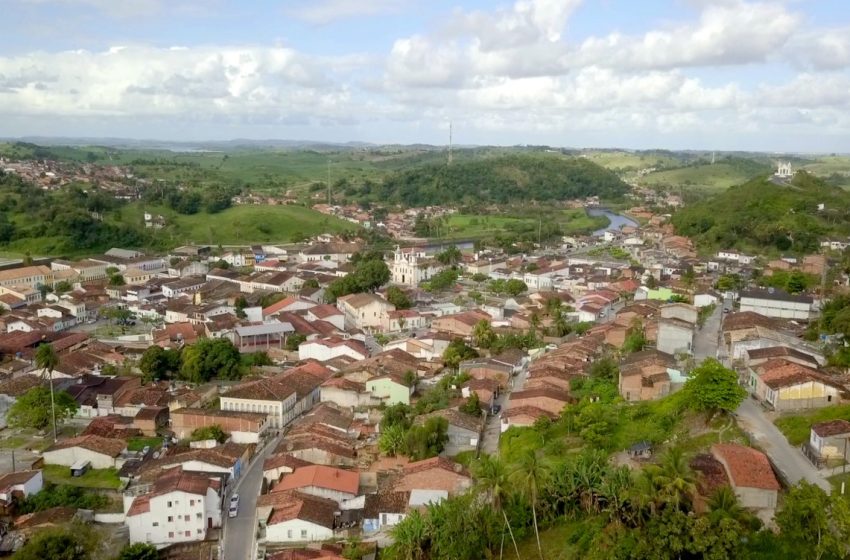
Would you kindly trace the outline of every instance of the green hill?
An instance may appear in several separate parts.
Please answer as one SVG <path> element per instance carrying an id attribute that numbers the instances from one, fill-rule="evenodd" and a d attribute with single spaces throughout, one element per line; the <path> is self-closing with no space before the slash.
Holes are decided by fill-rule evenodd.
<path id="1" fill-rule="evenodd" d="M 377 185 L 370 185 L 368 191 L 362 193 L 368 198 L 378 201 L 399 203 L 409 206 L 422 206 L 438 204 L 484 204 L 491 203 L 504 204 L 520 201 L 552 201 L 595 196 L 610 199 L 619 198 L 627 192 L 628 186 L 613 173 L 585 159 L 554 154 L 530 154 L 526 155 L 502 155 L 488 158 L 455 162 L 451 165 L 439 164 L 428 165 L 395 173 Z"/>
<path id="2" fill-rule="evenodd" d="M 638 180 L 641 185 L 675 188 L 680 188 L 719 192 L 734 185 L 739 185 L 755 177 L 769 172 L 772 168 L 768 163 L 751 159 L 727 156 L 712 164 L 706 161 L 701 161 L 685 166 L 660 170 L 646 175 Z"/>
<path id="3" fill-rule="evenodd" d="M 733 248 L 748 250 L 808 252 L 817 250 L 822 237 L 832 235 L 850 235 L 850 202 L 845 191 L 828 185 L 824 181 L 804 172 L 799 172 L 790 184 L 776 184 L 765 177 L 756 178 L 742 185 L 730 188 L 722 193 L 684 208 L 673 216 L 673 223 L 678 233 L 694 238 L 697 244 L 705 248 Z M 817 210 L 822 203 L 825 209 Z"/>

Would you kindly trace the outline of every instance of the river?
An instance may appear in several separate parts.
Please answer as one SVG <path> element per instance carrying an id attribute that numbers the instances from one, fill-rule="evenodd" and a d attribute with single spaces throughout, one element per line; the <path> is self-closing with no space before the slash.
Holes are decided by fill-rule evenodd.
<path id="1" fill-rule="evenodd" d="M 593 232 L 593 236 L 601 236 L 606 230 L 618 230 L 622 227 L 627 226 L 632 227 L 636 227 L 640 224 L 624 215 L 614 213 L 607 209 L 603 208 L 590 208 L 586 210 L 589 216 L 604 216 L 609 219 L 609 224 L 605 227 Z"/>

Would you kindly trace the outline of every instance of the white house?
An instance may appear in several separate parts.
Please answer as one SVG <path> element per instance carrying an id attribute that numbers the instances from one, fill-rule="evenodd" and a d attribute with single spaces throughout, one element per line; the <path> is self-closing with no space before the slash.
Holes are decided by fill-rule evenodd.
<path id="1" fill-rule="evenodd" d="M 338 337 L 328 337 L 330 338 L 316 339 L 305 342 L 299 345 L 298 351 L 299 355 L 299 360 L 315 359 L 323 362 L 342 356 L 347 356 L 355 360 L 363 360 L 367 358 L 369 353 L 364 343 L 353 339 L 345 339 Z"/>
<path id="2" fill-rule="evenodd" d="M 26 498 L 41 491 L 43 487 L 43 476 L 41 470 L 28 470 L 9 473 L 0 476 L 0 505 L 10 506 L 14 496 L 20 496 Z"/>
<path id="3" fill-rule="evenodd" d="M 271 543 L 287 543 L 325 541 L 334 537 L 335 513 L 338 509 L 338 504 L 333 500 L 310 495 L 300 492 L 273 492 L 259 497 L 257 501 L 257 517 L 261 527 L 265 528 L 264 541 Z"/>
<path id="4" fill-rule="evenodd" d="M 267 414 L 271 428 L 280 428 L 284 426 L 291 410 L 295 407 L 297 398 L 294 388 L 272 378 L 267 378 L 241 383 L 220 396 L 220 409 L 227 411 L 249 412 Z"/>
<path id="5" fill-rule="evenodd" d="M 119 439 L 107 438 L 94 435 L 85 435 L 57 442 L 45 450 L 42 455 L 46 464 L 61 465 L 69 467 L 81 462 L 90 462 L 92 468 L 98 469 L 113 468 L 120 468 L 123 464 L 122 456 L 127 450 L 127 445 L 125 441 Z"/>
<path id="6" fill-rule="evenodd" d="M 134 488 L 124 494 L 125 523 L 129 529 L 129 543 L 150 543 L 158 546 L 176 543 L 205 540 L 208 529 L 221 527 L 222 497 L 223 481 L 221 476 L 186 472 L 180 466 L 163 472 L 153 484 Z"/>
<path id="7" fill-rule="evenodd" d="M 740 312 L 751 311 L 769 317 L 807 321 L 812 317 L 814 299 L 806 295 L 793 295 L 775 288 L 769 288 L 765 290 L 749 290 L 740 292 Z"/>
<path id="8" fill-rule="evenodd" d="M 318 497 L 331 499 L 338 503 L 355 498 L 359 493 L 359 472 L 350 470 L 346 470 L 324 465 L 310 465 L 297 468 L 291 473 L 284 476 L 278 484 L 273 488 L 273 492 L 296 491 Z"/>
<path id="9" fill-rule="evenodd" d="M 395 310 L 395 306 L 376 294 L 370 293 L 349 294 L 337 299 L 337 307 L 344 314 L 345 326 L 349 328 L 355 328 L 370 331 L 381 331 L 388 322 L 388 313 Z"/>

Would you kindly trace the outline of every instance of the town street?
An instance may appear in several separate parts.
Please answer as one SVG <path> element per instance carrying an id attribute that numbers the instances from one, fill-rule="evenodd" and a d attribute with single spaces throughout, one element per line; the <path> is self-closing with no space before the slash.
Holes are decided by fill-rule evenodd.
<path id="1" fill-rule="evenodd" d="M 747 433 L 753 439 L 753 443 L 764 451 L 769 457 L 774 466 L 784 480 L 790 484 L 795 484 L 801 480 L 806 480 L 821 487 L 828 492 L 832 491 L 829 483 L 820 473 L 805 457 L 800 450 L 790 445 L 785 437 L 764 413 L 759 404 L 748 396 L 736 411 L 736 415 L 739 427 Z"/>
<path id="2" fill-rule="evenodd" d="M 223 560 L 249 560 L 253 558 L 257 523 L 256 518 L 256 504 L 262 488 L 263 464 L 266 458 L 270 456 L 280 441 L 280 435 L 268 442 L 237 482 L 234 492 L 240 496 L 238 515 L 234 518 L 228 518 L 229 496 L 224 506 L 223 532 L 224 540 Z"/>
<path id="3" fill-rule="evenodd" d="M 529 364 L 525 364 L 521 371 L 512 378 L 507 388 L 495 402 L 501 406 L 501 412 L 497 415 L 488 416 L 485 426 L 480 449 L 481 454 L 489 454 L 494 455 L 498 454 L 500 434 L 501 434 L 501 423 L 500 416 L 507 410 L 511 392 L 515 389 L 522 390 L 528 375 L 528 368 Z"/>
<path id="4" fill-rule="evenodd" d="M 722 313 L 722 304 L 716 307 L 711 315 L 706 320 L 702 328 L 697 330 L 694 336 L 694 358 L 697 364 L 701 363 L 705 358 L 718 358 L 718 352 Z"/>

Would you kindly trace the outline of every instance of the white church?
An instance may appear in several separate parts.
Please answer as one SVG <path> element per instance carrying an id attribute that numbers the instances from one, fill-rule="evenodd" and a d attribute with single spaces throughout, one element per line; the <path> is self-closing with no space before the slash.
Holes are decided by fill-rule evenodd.
<path id="1" fill-rule="evenodd" d="M 445 267 L 435 260 L 428 257 L 426 253 L 420 249 L 414 248 L 401 249 L 398 245 L 394 253 L 394 260 L 391 267 L 392 283 L 414 287 L 418 286 L 422 282 L 428 280 L 445 268 Z"/>
<path id="2" fill-rule="evenodd" d="M 777 170 L 774 175 L 779 178 L 792 178 L 794 174 L 790 162 L 778 162 L 777 166 Z"/>

